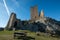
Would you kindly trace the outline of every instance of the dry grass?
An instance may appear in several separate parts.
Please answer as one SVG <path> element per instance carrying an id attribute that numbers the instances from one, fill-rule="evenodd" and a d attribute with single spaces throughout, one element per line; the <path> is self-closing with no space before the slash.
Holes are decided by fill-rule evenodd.
<path id="1" fill-rule="evenodd" d="M 27 35 L 33 37 L 35 37 L 35 40 L 60 40 L 60 38 L 48 36 L 47 33 L 45 36 L 45 33 L 39 33 L 42 35 L 38 36 L 37 37 L 36 33 L 28 31 L 27 30 Z M 13 37 L 13 31 L 0 31 L 0 40 L 14 40 Z M 17 32 L 25 32 L 21 30 L 19 31 Z M 15 40 L 16 40 L 16 39 L 15 38 Z"/>

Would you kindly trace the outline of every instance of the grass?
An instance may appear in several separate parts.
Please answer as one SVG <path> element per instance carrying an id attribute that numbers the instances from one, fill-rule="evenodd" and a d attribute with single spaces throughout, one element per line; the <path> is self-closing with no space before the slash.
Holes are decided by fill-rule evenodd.
<path id="1" fill-rule="evenodd" d="M 0 40 L 13 40 L 13 31 L 0 31 Z"/>
<path id="2" fill-rule="evenodd" d="M 27 36 L 35 37 L 35 40 L 60 40 L 60 38 L 48 36 L 47 33 L 45 36 L 45 33 L 39 33 L 42 35 L 38 36 L 37 36 L 35 32 L 25 31 L 27 30 L 22 31 L 24 30 L 20 30 L 16 32 L 27 32 Z M 0 40 L 14 40 L 13 37 L 13 35 L 14 31 L 0 31 Z"/>
<path id="3" fill-rule="evenodd" d="M 13 31 L 0 31 L 0 35 L 9 35 L 13 34 Z"/>

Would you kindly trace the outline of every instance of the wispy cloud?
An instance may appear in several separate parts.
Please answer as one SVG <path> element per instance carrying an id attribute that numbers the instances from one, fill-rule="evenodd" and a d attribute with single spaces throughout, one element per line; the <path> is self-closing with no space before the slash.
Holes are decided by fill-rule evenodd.
<path id="1" fill-rule="evenodd" d="M 8 14 L 9 17 L 10 15 L 10 13 L 8 7 L 6 3 L 6 0 L 3 0 L 4 5 Z"/>
<path id="2" fill-rule="evenodd" d="M 15 12 L 13 8 L 9 6 L 8 5 L 9 11 L 9 15 L 8 12 L 7 13 L 6 8 L 4 4 L 3 0 L 1 1 L 0 2 L 0 27 L 6 27 L 7 23 L 8 23 L 9 17 L 11 13 L 11 12 Z M 6 1 L 8 0 L 5 0 Z"/>

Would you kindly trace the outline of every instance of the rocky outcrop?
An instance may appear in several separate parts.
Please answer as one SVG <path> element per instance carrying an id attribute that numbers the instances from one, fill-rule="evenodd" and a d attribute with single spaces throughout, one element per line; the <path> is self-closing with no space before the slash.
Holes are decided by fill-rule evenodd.
<path id="1" fill-rule="evenodd" d="M 35 31 L 44 32 L 52 32 L 53 30 L 53 32 L 57 30 L 60 31 L 60 21 L 55 21 L 57 20 L 47 17 L 46 16 L 45 18 L 44 13 L 42 9 L 40 15 L 38 15 L 38 13 L 37 6 L 33 7 L 31 7 L 31 19 L 27 21 L 28 20 L 21 21 L 21 20 L 16 18 L 16 14 L 15 13 L 11 13 L 11 15 L 8 22 L 6 29 L 10 30 L 11 28 L 11 31 L 14 27 L 16 30 L 27 30 L 34 31 L 37 32 Z"/>

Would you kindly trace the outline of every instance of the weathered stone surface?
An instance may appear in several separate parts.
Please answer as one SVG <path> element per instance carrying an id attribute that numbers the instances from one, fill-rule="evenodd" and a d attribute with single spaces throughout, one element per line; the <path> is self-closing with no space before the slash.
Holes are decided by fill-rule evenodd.
<path id="1" fill-rule="evenodd" d="M 31 7 L 31 20 L 35 20 L 39 17 L 38 14 L 38 10 L 37 6 L 33 6 L 35 7 Z"/>
<path id="2" fill-rule="evenodd" d="M 6 28 L 4 28 L 10 30 L 11 29 L 12 30 L 14 28 L 18 28 L 20 25 L 20 19 L 18 19 L 16 18 L 16 14 L 15 13 L 11 13 L 11 15 L 7 24 Z"/>
<path id="3" fill-rule="evenodd" d="M 11 13 L 11 15 L 7 25 L 6 29 L 10 30 L 11 28 L 11 30 L 15 28 L 15 30 L 28 30 L 36 32 L 36 31 L 45 32 L 49 32 L 53 31 L 58 30 L 60 31 L 60 22 L 48 17 L 45 17 L 44 14 L 43 9 L 40 14 L 39 16 L 38 13 L 37 6 L 34 7 L 31 7 L 31 19 L 27 21 L 28 20 L 21 21 L 21 20 L 16 18 L 16 14 L 15 13 Z"/>
<path id="4" fill-rule="evenodd" d="M 33 6 L 35 7 L 31 7 L 31 20 L 34 21 L 38 22 L 39 20 L 41 23 L 45 23 L 44 22 L 46 18 L 44 17 L 44 13 L 42 9 L 40 13 L 38 13 L 38 9 L 37 6 Z"/>

